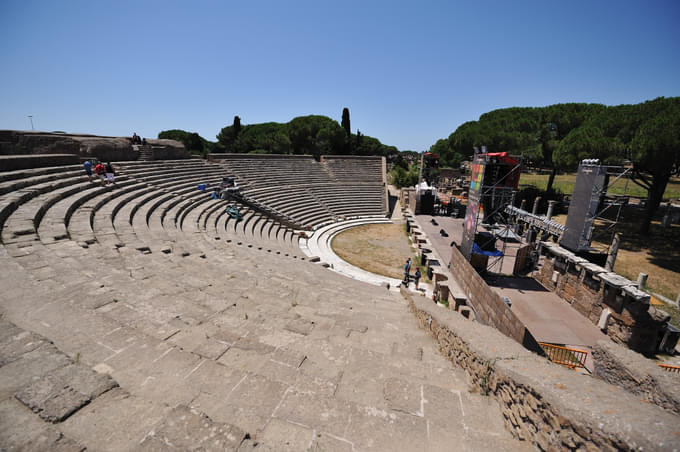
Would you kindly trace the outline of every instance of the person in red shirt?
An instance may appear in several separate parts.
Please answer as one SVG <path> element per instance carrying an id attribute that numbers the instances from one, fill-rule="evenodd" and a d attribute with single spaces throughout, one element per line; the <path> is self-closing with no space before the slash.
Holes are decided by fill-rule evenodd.
<path id="1" fill-rule="evenodd" d="M 107 182 L 106 175 L 106 169 L 104 165 L 100 162 L 95 165 L 94 170 L 95 174 L 99 177 L 103 185 L 105 186 Z"/>

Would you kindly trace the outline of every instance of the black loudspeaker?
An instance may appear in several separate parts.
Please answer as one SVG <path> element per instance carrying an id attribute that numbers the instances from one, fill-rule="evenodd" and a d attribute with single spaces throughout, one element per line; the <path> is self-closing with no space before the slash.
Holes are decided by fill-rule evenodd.
<path id="1" fill-rule="evenodd" d="M 434 206 L 435 198 L 434 193 L 428 191 L 421 194 L 420 197 L 420 214 L 430 214 L 430 215 L 434 213 Z"/>

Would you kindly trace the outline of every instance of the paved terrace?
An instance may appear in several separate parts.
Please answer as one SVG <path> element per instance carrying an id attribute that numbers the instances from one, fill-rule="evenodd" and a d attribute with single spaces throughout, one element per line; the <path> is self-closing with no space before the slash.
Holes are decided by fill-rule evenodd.
<path id="1" fill-rule="evenodd" d="M 4 214 L 0 263 L 0 449 L 15 450 L 313 450 L 336 451 L 392 450 L 519 450 L 528 446 L 510 437 L 495 399 L 468 392 L 466 374 L 441 356 L 433 340 L 420 329 L 402 296 L 337 274 L 285 250 L 277 233 L 254 234 L 252 229 L 213 218 L 225 205 L 174 192 L 172 188 L 154 189 L 152 183 L 121 171 L 117 188 L 101 188 L 70 167 L 67 181 L 57 171 L 25 183 L 20 197 L 10 187 L 17 182 L 5 178 L 0 205 Z M 207 172 L 198 172 L 195 180 L 186 179 L 187 188 L 205 180 Z"/>

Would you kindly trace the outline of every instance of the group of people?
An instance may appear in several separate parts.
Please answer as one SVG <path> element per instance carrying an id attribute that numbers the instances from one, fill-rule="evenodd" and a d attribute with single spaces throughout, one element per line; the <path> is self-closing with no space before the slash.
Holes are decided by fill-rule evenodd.
<path id="1" fill-rule="evenodd" d="M 404 270 L 404 278 L 402 282 L 406 288 L 409 286 L 411 276 L 410 275 L 410 271 L 412 263 L 410 258 L 408 258 L 403 268 Z M 419 282 L 421 275 L 420 271 L 417 267 L 413 277 L 415 285 L 415 289 L 418 290 Z"/>
<path id="2" fill-rule="evenodd" d="M 91 182 L 93 179 L 93 172 L 100 180 L 103 186 L 115 183 L 115 170 L 112 164 L 108 161 L 105 165 L 95 159 L 91 160 L 87 160 L 83 162 L 83 165 L 85 172 Z"/>
<path id="3" fill-rule="evenodd" d="M 147 141 L 146 138 L 141 138 L 134 132 L 132 138 L 132 144 L 134 144 L 147 145 Z"/>

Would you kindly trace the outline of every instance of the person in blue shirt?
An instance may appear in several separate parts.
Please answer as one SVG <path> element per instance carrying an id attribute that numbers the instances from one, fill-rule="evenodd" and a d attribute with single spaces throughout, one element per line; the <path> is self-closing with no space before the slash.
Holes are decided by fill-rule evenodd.
<path id="1" fill-rule="evenodd" d="M 86 174 L 91 182 L 92 180 L 92 164 L 90 160 L 87 160 L 83 162 L 83 166 Z"/>
<path id="2" fill-rule="evenodd" d="M 412 259 L 408 258 L 403 268 L 404 272 L 404 278 L 403 283 L 407 288 L 410 280 L 410 274 L 411 260 Z"/>

